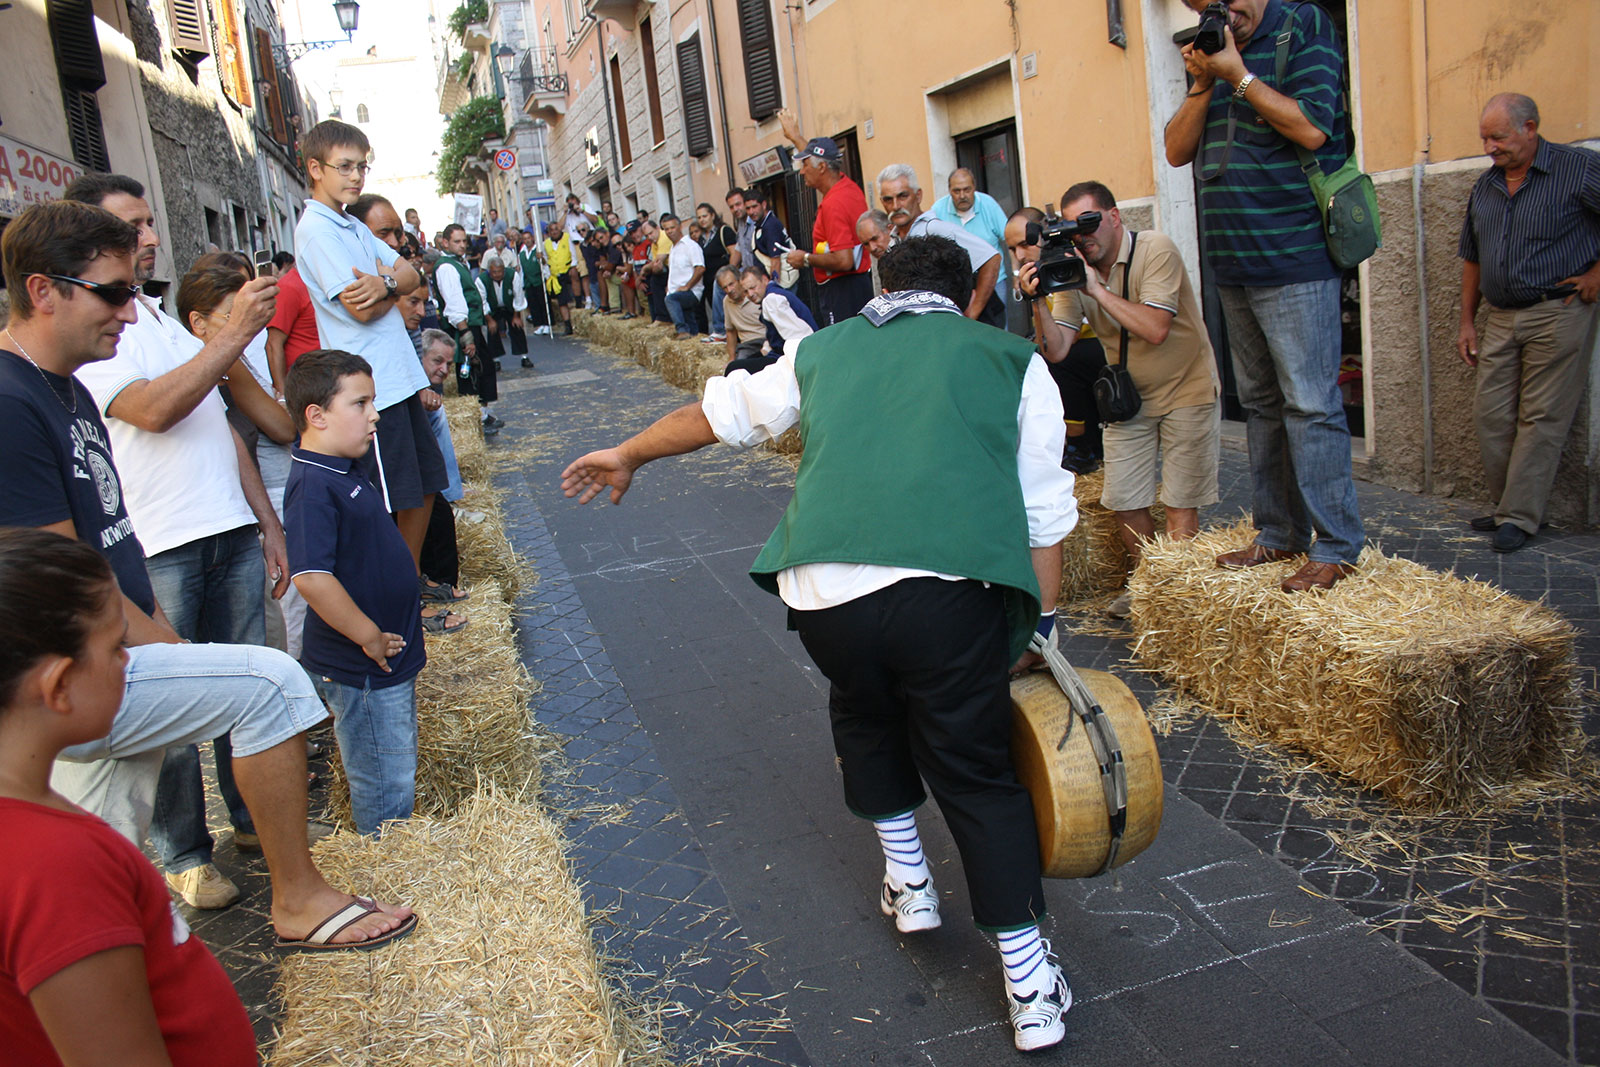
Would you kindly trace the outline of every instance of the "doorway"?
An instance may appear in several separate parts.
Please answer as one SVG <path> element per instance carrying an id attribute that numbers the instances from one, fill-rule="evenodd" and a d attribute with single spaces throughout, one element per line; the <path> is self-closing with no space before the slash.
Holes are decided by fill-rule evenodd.
<path id="1" fill-rule="evenodd" d="M 1019 165 L 1015 120 L 1006 120 L 955 137 L 956 165 L 973 172 L 977 189 L 993 197 L 1008 216 L 1022 207 L 1021 169 Z"/>

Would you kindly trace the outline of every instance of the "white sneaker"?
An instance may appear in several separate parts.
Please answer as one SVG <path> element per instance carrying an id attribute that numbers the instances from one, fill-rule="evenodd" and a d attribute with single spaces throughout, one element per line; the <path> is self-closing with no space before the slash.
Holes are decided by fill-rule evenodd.
<path id="1" fill-rule="evenodd" d="M 204 864 L 176 874 L 165 874 L 167 885 L 192 907 L 202 910 L 215 910 L 227 907 L 238 901 L 241 895 L 237 886 L 213 864 Z"/>
<path id="2" fill-rule="evenodd" d="M 1048 962 L 1053 981 L 1051 989 L 1023 996 L 1013 993 L 1007 996 L 1010 1018 L 1013 1027 L 1015 1047 L 1021 1051 L 1031 1051 L 1050 1047 L 1061 1042 L 1065 1035 L 1064 1016 L 1072 1004 L 1072 993 L 1064 974 L 1056 963 Z"/>
<path id="3" fill-rule="evenodd" d="M 924 931 L 938 928 L 941 924 L 938 895 L 928 877 L 919 883 L 909 884 L 896 891 L 885 877 L 880 896 L 880 906 L 884 916 L 894 916 L 897 930 L 904 933 Z"/>

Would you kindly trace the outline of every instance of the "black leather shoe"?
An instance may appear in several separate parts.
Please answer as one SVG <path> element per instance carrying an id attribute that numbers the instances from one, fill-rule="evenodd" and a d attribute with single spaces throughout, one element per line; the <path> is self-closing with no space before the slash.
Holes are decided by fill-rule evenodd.
<path id="1" fill-rule="evenodd" d="M 1513 552 L 1524 546 L 1530 539 L 1530 535 L 1510 522 L 1500 524 L 1495 533 L 1492 543 L 1493 550 L 1503 553 Z"/>
<path id="2" fill-rule="evenodd" d="M 1469 520 L 1469 525 L 1472 530 L 1480 532 L 1493 532 L 1497 530 L 1498 525 L 1493 515 L 1486 515 L 1473 518 Z"/>

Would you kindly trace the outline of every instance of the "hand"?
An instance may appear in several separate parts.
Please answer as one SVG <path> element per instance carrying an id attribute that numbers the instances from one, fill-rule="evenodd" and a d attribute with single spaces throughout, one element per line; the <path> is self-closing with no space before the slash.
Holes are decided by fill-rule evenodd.
<path id="1" fill-rule="evenodd" d="M 610 501 L 618 505 L 630 486 L 634 468 L 625 461 L 620 450 L 614 448 L 592 452 L 574 461 L 562 473 L 562 491 L 567 498 L 577 496 L 579 504 L 586 504 L 607 487 L 611 486 Z"/>
<path id="2" fill-rule="evenodd" d="M 272 598 L 279 601 L 288 590 L 290 580 L 286 549 L 285 537 L 282 527 L 273 530 L 264 530 L 262 548 L 266 573 L 269 579 L 274 583 L 272 589 Z"/>
<path id="3" fill-rule="evenodd" d="M 792 141 L 800 140 L 800 131 L 797 118 L 788 108 L 782 108 L 777 113 L 782 131 L 786 139 Z"/>
<path id="4" fill-rule="evenodd" d="M 351 267 L 351 273 L 357 280 L 340 292 L 340 300 L 348 309 L 359 311 L 365 310 L 387 299 L 388 291 L 381 274 L 369 274 L 362 272 L 359 268 Z"/>
<path id="5" fill-rule="evenodd" d="M 1030 672 L 1046 662 L 1044 658 L 1036 652 L 1029 650 L 1024 652 L 1012 666 L 1008 673 L 1010 678 L 1015 678 Z"/>
<path id="6" fill-rule="evenodd" d="M 1575 297 L 1586 303 L 1595 303 L 1600 297 L 1600 267 L 1583 274 L 1565 278 L 1557 285 L 1573 285 L 1577 291 L 1563 301 L 1564 306 L 1569 305 Z"/>
<path id="7" fill-rule="evenodd" d="M 463 339 L 463 352 L 470 357 L 475 356 L 477 351 L 474 336 L 469 332 L 464 334 Z"/>
<path id="8" fill-rule="evenodd" d="M 407 644 L 399 634 L 380 632 L 370 641 L 362 645 L 363 652 L 386 673 L 393 673 L 388 665 L 388 658 L 398 656 Z"/>
<path id="9" fill-rule="evenodd" d="M 497 319 L 490 317 L 486 321 L 487 330 L 490 336 L 498 336 L 498 324 Z"/>
<path id="10" fill-rule="evenodd" d="M 1084 290 L 1086 295 L 1098 302 L 1108 292 L 1094 265 L 1090 264 L 1082 255 L 1080 250 L 1074 247 L 1070 253 L 1084 263 L 1086 280 Z"/>
<path id="11" fill-rule="evenodd" d="M 417 396 L 424 409 L 428 411 L 436 411 L 442 407 L 442 397 L 431 388 L 425 388 L 418 391 Z"/>
<path id="12" fill-rule="evenodd" d="M 1037 276 L 1037 263 L 1033 261 L 1024 261 L 1017 268 L 1015 276 L 1016 289 L 1026 297 L 1031 299 L 1038 295 L 1039 283 Z"/>
<path id="13" fill-rule="evenodd" d="M 1458 353 L 1464 362 L 1470 367 L 1476 367 L 1478 362 L 1478 339 L 1474 322 L 1470 319 L 1464 319 L 1460 326 L 1457 347 Z"/>
<path id="14" fill-rule="evenodd" d="M 247 282 L 236 294 L 228 319 L 228 326 L 238 330 L 249 338 L 253 338 L 265 328 L 275 314 L 275 300 L 278 293 L 277 281 L 270 278 L 258 278 Z"/>
<path id="15" fill-rule="evenodd" d="M 796 249 L 785 254 L 782 258 L 792 267 L 799 269 L 806 265 L 805 259 L 807 254 L 804 250 Z"/>
<path id="16" fill-rule="evenodd" d="M 1194 48 L 1192 44 L 1184 49 L 1185 65 L 1196 77 L 1196 84 L 1191 91 L 1198 91 L 1201 87 L 1201 75 L 1209 76 L 1209 81 L 1204 83 L 1207 88 L 1212 87 L 1217 79 L 1236 85 L 1247 72 L 1233 35 L 1232 27 L 1228 25 L 1225 29 L 1225 43 L 1223 49 L 1214 55 L 1208 55 Z"/>

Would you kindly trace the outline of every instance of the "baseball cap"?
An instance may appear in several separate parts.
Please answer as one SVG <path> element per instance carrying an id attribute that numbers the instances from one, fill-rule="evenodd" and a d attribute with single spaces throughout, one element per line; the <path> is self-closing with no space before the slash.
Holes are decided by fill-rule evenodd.
<path id="1" fill-rule="evenodd" d="M 829 162 L 839 162 L 843 159 L 835 140 L 825 137 L 812 138 L 797 158 L 813 158 Z"/>

